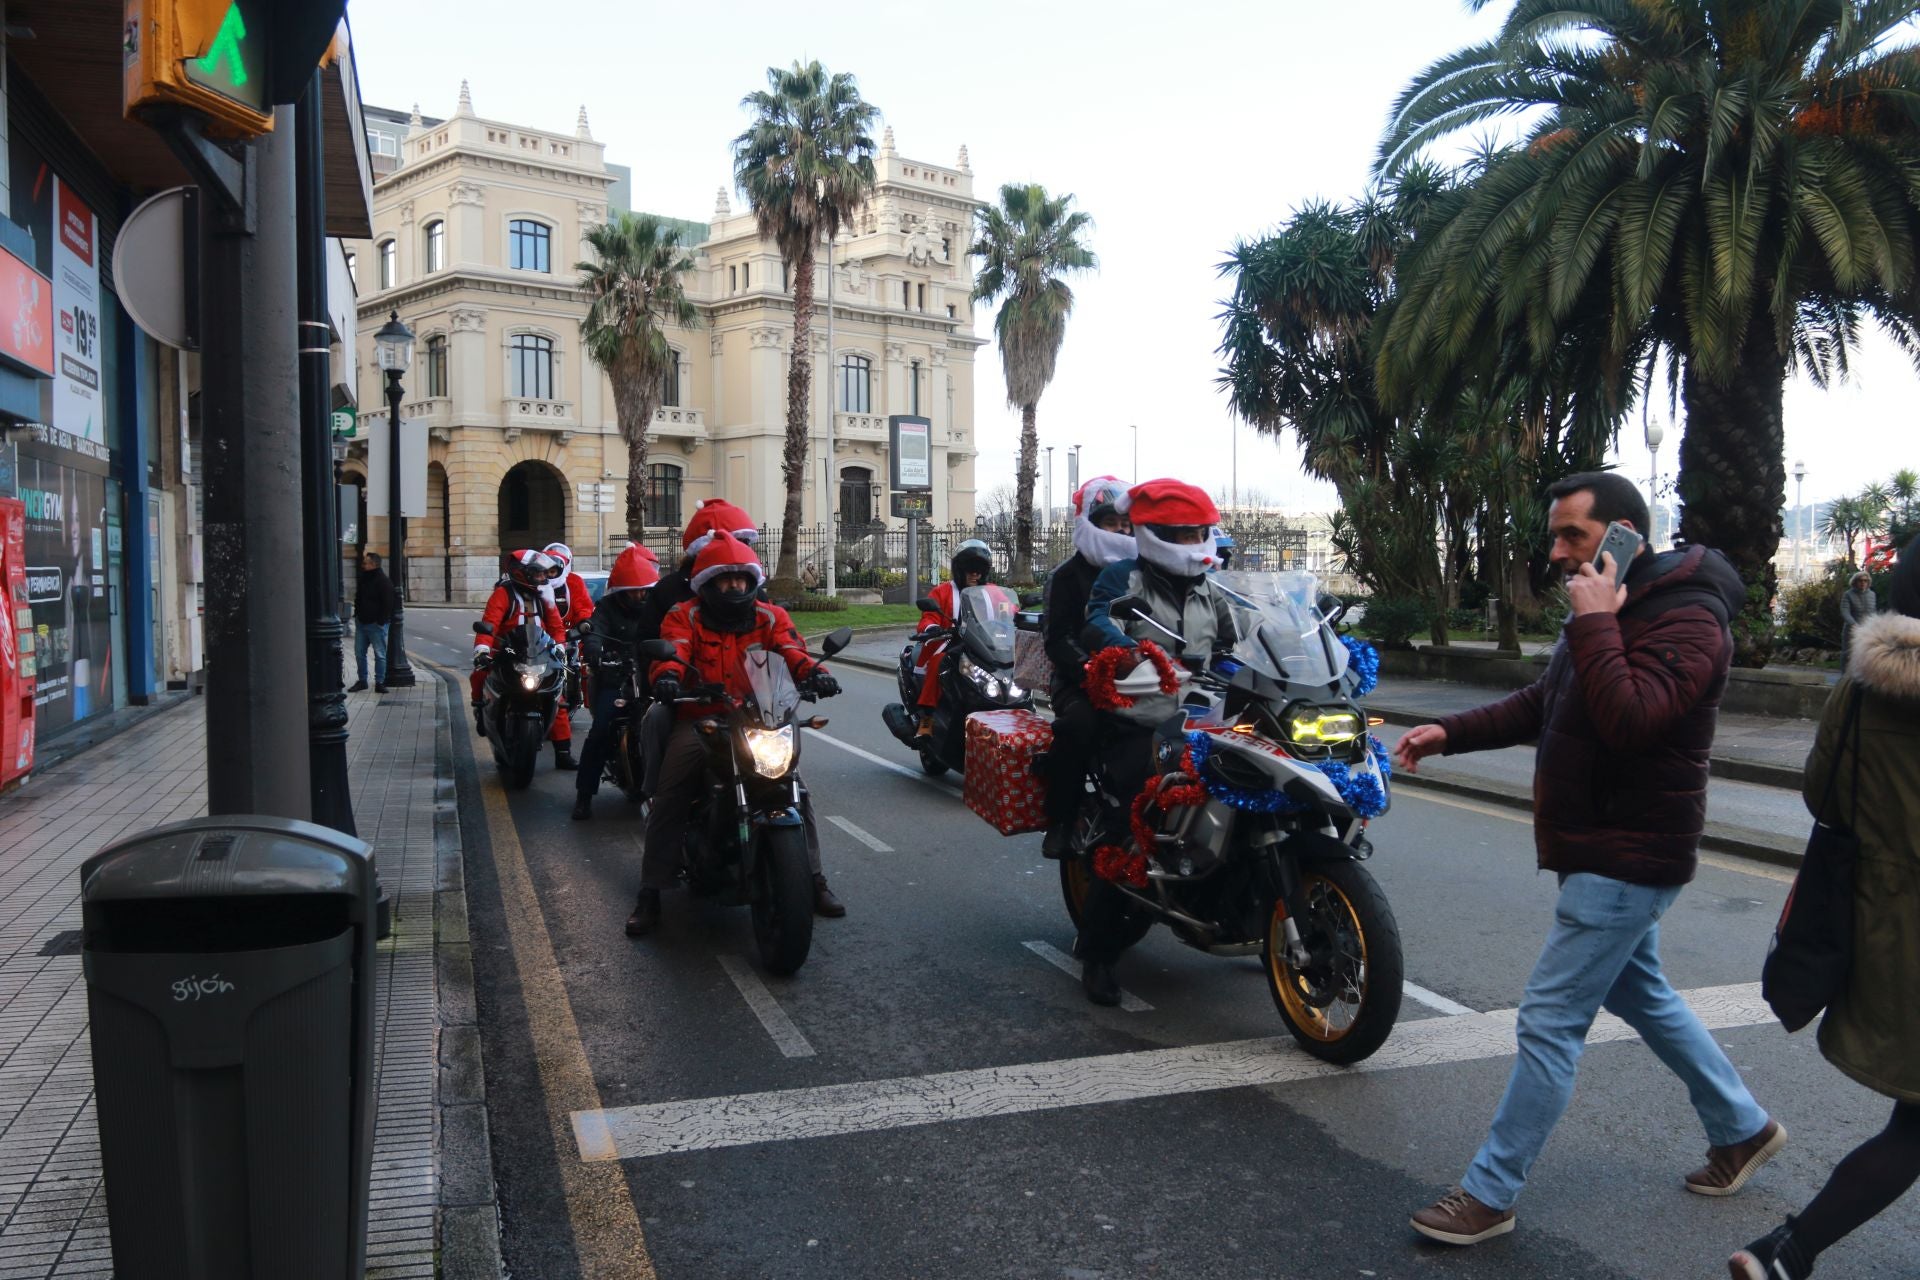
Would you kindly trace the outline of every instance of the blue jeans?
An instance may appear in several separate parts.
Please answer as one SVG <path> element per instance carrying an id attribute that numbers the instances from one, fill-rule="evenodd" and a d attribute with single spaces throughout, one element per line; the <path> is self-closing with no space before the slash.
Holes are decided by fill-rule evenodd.
<path id="1" fill-rule="evenodd" d="M 367 653 L 370 646 L 375 656 L 375 684 L 384 685 L 386 676 L 389 626 L 385 624 L 358 622 L 355 628 L 355 647 L 358 681 L 364 684 L 367 680 Z"/>
<path id="2" fill-rule="evenodd" d="M 1753 1137 L 1769 1122 L 1718 1045 L 1663 975 L 1657 951 L 1658 921 L 1680 893 L 1680 886 L 1656 887 L 1637 885 L 1594 874 L 1563 875 L 1552 929 L 1528 983 L 1517 1017 L 1518 1057 L 1487 1138 L 1461 1182 L 1464 1189 L 1493 1210 L 1511 1209 L 1532 1165 L 1571 1098 L 1577 1066 L 1591 1025 L 1602 1007 L 1625 1021 L 1684 1083 L 1711 1145 L 1733 1145 Z"/>

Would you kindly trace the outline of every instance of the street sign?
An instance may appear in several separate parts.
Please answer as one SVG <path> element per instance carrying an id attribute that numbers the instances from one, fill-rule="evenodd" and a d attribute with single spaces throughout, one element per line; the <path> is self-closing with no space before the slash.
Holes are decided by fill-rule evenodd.
<path id="1" fill-rule="evenodd" d="M 890 415 L 889 420 L 889 465 L 892 482 L 890 488 L 896 490 L 930 490 L 932 486 L 931 424 L 929 419 L 912 415 Z"/>
<path id="2" fill-rule="evenodd" d="M 425 419 L 403 419 L 401 435 L 402 457 L 401 515 L 410 518 L 427 516 L 427 475 L 428 431 Z M 385 517 L 389 513 L 390 491 L 387 476 L 390 448 L 386 418 L 370 418 L 367 424 L 368 498 L 368 518 Z"/>
<path id="3" fill-rule="evenodd" d="M 578 486 L 578 506 L 584 512 L 602 514 L 612 513 L 615 508 L 615 486 L 609 483 L 600 483 L 590 482 Z"/>
<path id="4" fill-rule="evenodd" d="M 332 436 L 337 439 L 351 439 L 357 430 L 357 414 L 354 408 L 348 407 L 332 411 L 330 415 L 330 426 Z"/>
<path id="5" fill-rule="evenodd" d="M 139 328 L 159 342 L 180 350 L 198 350 L 199 189 L 189 185 L 162 191 L 139 205 L 127 216 L 116 238 L 112 262 L 113 285 L 123 307 Z"/>
<path id="6" fill-rule="evenodd" d="M 894 492 L 891 496 L 891 513 L 893 517 L 905 519 L 930 519 L 932 515 L 931 491 L 918 491 L 916 492 Z"/>

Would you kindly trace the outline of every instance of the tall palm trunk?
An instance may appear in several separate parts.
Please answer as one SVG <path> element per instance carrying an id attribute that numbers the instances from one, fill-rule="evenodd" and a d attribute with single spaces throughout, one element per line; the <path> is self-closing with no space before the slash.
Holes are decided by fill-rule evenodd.
<path id="1" fill-rule="evenodd" d="M 1689 542 L 1718 549 L 1727 556 L 1747 587 L 1747 605 L 1733 623 L 1736 666 L 1764 667 L 1773 649 L 1771 605 L 1776 585 L 1773 562 L 1782 534 L 1781 508 L 1785 493 L 1783 397 L 1786 363 L 1775 342 L 1771 319 L 1762 313 L 1753 317 L 1741 347 L 1739 368 L 1724 382 L 1711 381 L 1688 362 L 1682 383 L 1687 424 L 1680 443 L 1677 489 L 1682 501 L 1680 536 Z"/>
<path id="2" fill-rule="evenodd" d="M 807 472 L 811 410 L 811 348 L 810 335 L 814 304 L 814 252 L 809 242 L 793 265 L 794 324 L 788 383 L 787 432 L 783 458 L 783 473 L 787 489 L 780 542 L 773 577 L 788 584 L 798 581 L 798 534 L 802 519 L 802 500 Z M 830 495 L 823 490 L 822 501 L 830 501 Z M 825 554 L 834 554 L 830 546 Z"/>
<path id="3" fill-rule="evenodd" d="M 1032 562 L 1034 527 L 1033 514 L 1038 446 L 1037 439 L 1037 403 L 1022 404 L 1022 428 L 1017 470 L 1014 555 L 1009 579 L 1018 585 L 1032 582 Z"/>
<path id="4" fill-rule="evenodd" d="M 628 445 L 625 513 L 628 540 L 643 543 L 646 525 L 645 505 L 651 427 L 659 396 L 658 380 L 647 377 L 636 367 L 640 362 L 634 358 L 624 358 L 612 377 L 617 422 Z M 597 555 L 604 556 L 605 547 L 596 548 Z"/>

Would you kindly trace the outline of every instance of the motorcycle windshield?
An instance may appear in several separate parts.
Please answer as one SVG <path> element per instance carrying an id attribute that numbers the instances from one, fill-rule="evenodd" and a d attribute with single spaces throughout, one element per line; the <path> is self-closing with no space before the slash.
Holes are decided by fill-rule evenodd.
<path id="1" fill-rule="evenodd" d="M 1315 575 L 1305 572 L 1230 571 L 1216 574 L 1212 580 L 1228 599 L 1239 639 L 1232 652 L 1233 658 L 1260 674 L 1286 684 L 1321 686 L 1337 683 L 1346 672 L 1350 655 L 1316 607 L 1321 587 Z"/>
<path id="2" fill-rule="evenodd" d="M 967 643 L 981 660 L 996 666 L 1011 666 L 1016 659 L 1018 598 L 1005 588 L 993 583 L 964 589 L 960 594 L 959 623 Z"/>
<path id="3" fill-rule="evenodd" d="M 746 673 L 754 705 L 763 724 L 776 728 L 790 720 L 799 703 L 799 695 L 784 658 L 757 647 L 748 650 L 745 656 Z"/>

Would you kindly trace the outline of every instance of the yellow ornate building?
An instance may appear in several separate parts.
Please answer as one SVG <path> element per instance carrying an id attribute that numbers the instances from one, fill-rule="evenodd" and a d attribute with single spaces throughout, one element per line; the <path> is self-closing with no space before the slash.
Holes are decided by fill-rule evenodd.
<path id="1" fill-rule="evenodd" d="M 370 141 L 398 162 L 375 183 L 372 239 L 348 244 L 359 298 L 359 402 L 371 417 L 386 403 L 371 334 L 395 311 L 417 336 L 401 416 L 429 423 L 428 517 L 408 521 L 410 599 L 481 600 L 495 579 L 501 549 L 567 540 L 586 567 L 605 561 L 623 544 L 626 450 L 607 377 L 585 358 L 578 330 L 586 305 L 575 283 L 586 231 L 620 205 L 627 182 L 590 131 L 584 107 L 572 133 L 546 132 L 478 117 L 464 83 L 455 115 L 437 122 L 369 109 Z M 834 245 L 834 359 L 827 354 L 826 271 L 822 255 L 813 332 L 816 406 L 803 518 L 815 525 L 833 511 L 844 526 L 868 528 L 886 519 L 887 415 L 920 412 L 934 423 L 934 522 L 971 522 L 974 514 L 974 332 L 967 247 L 976 202 L 965 147 L 951 168 L 900 157 L 889 128 L 879 149 L 875 198 Z M 750 210 L 735 211 L 723 186 L 708 224 L 685 223 L 695 267 L 686 284 L 702 325 L 669 333 L 678 361 L 652 429 L 648 541 L 664 546 L 698 500 L 716 494 L 775 524 L 785 503 L 780 470 L 792 325 L 790 283 L 777 248 L 758 235 Z M 828 396 L 833 395 L 834 479 L 825 476 Z M 385 519 L 362 520 L 371 547 L 386 547 Z M 364 477 L 364 439 L 349 448 L 349 479 Z"/>

